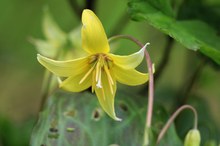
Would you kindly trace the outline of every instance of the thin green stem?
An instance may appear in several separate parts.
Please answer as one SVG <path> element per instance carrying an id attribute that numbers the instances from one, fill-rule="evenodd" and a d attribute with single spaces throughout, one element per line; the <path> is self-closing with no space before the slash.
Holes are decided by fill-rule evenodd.
<path id="1" fill-rule="evenodd" d="M 182 106 L 176 110 L 167 122 L 161 131 L 157 139 L 157 144 L 159 144 L 159 143 L 165 134 L 166 132 L 169 128 L 175 119 L 180 113 L 181 112 L 186 109 L 190 109 L 194 114 L 194 129 L 197 129 L 198 120 L 198 116 L 197 112 L 194 107 L 193 107 L 189 105 L 184 105 Z"/>

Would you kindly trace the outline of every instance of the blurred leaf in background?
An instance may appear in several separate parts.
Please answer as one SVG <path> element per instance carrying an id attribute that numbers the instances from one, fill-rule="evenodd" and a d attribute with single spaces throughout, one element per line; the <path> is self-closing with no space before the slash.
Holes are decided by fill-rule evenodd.
<path id="1" fill-rule="evenodd" d="M 35 122 L 35 118 L 27 120 L 24 123 L 16 125 L 11 120 L 10 122 L 7 118 L 1 117 L 0 118 L 0 146 L 14 146 L 18 145 L 25 146 L 29 146 L 30 134 L 31 133 L 33 128 L 32 128 Z"/>
<path id="2" fill-rule="evenodd" d="M 116 144 L 122 146 L 140 146 L 142 145 L 145 122 L 145 118 L 146 110 L 145 106 L 147 99 L 143 97 L 123 91 L 119 90 L 116 96 L 116 110 L 119 117 L 123 119 L 122 123 L 113 120 L 104 112 L 96 101 L 96 96 L 88 92 L 78 93 L 69 93 L 58 91 L 50 97 L 45 106 L 33 131 L 31 139 L 31 145 L 34 146 L 45 145 L 62 146 L 60 145 L 70 146 L 74 145 L 81 146 L 108 146 L 112 144 Z M 156 106 L 154 114 L 153 131 L 156 136 L 160 130 L 161 126 L 165 123 L 168 116 L 162 106 Z M 181 141 L 178 137 L 175 130 L 174 125 L 172 125 L 159 146 L 170 145 L 181 146 Z"/>
<path id="3" fill-rule="evenodd" d="M 143 0 L 133 0 L 133 1 L 129 3 L 131 15 L 133 19 L 138 20 L 145 20 L 150 24 L 161 31 L 172 37 L 177 41 L 179 42 L 188 49 L 191 49 L 196 51 L 198 50 L 213 59 L 216 63 L 220 64 L 220 37 L 217 36 L 217 31 L 203 22 L 195 19 L 186 20 L 181 20 L 175 19 L 174 15 L 171 9 L 171 2 L 169 6 L 169 1 L 151 0 L 147 1 Z"/>

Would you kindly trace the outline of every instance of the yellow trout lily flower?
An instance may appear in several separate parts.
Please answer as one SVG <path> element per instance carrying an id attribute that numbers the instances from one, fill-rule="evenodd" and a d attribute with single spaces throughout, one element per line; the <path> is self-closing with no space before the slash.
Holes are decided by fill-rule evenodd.
<path id="1" fill-rule="evenodd" d="M 139 72 L 135 69 L 142 61 L 144 57 L 144 53 L 146 45 L 139 51 L 133 54 L 126 56 L 122 56 L 111 54 L 109 45 L 108 40 L 103 27 L 100 21 L 96 15 L 90 10 L 87 9 L 82 12 L 82 21 L 83 25 L 81 30 L 82 42 L 82 47 L 88 54 L 87 56 L 77 59 L 65 61 L 56 61 L 45 57 L 38 54 L 38 61 L 45 67 L 56 75 L 60 77 L 65 77 L 64 81 L 60 83 L 60 87 L 66 90 L 74 92 L 79 92 L 84 90 L 92 86 L 92 92 L 96 91 L 95 92 L 98 98 L 99 102 L 101 106 L 108 115 L 114 119 L 119 121 L 120 119 L 116 117 L 114 105 L 114 99 L 116 91 L 116 81 L 128 85 L 134 86 L 142 84 L 148 81 L 148 74 L 143 73 Z"/>
<path id="2" fill-rule="evenodd" d="M 37 51 L 41 54 L 50 58 L 57 59 L 69 59 L 81 57 L 85 55 L 87 53 L 82 49 L 81 48 L 81 36 L 80 27 L 75 28 L 69 32 L 67 33 L 62 30 L 54 20 L 49 11 L 48 7 L 45 7 L 44 12 L 42 26 L 45 39 L 44 40 L 42 39 L 30 38 L 30 42 L 34 45 L 35 45 Z"/>

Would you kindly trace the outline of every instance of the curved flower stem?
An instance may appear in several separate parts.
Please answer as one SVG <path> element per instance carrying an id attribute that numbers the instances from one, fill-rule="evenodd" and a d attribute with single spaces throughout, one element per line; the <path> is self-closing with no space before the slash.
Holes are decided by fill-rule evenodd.
<path id="1" fill-rule="evenodd" d="M 181 112 L 186 109 L 190 109 L 194 114 L 194 129 L 197 129 L 198 120 L 198 116 L 196 111 L 195 108 L 189 105 L 184 105 L 182 106 L 173 113 L 173 114 L 167 122 L 161 131 L 157 139 L 157 144 L 159 143 L 168 129 L 171 125 L 174 120 L 180 113 Z"/>
<path id="2" fill-rule="evenodd" d="M 145 50 L 146 62 L 147 62 L 149 77 L 149 90 L 148 95 L 149 93 L 148 100 L 148 105 L 146 124 L 147 127 L 145 128 L 150 128 L 151 126 L 152 117 L 153 109 L 154 90 L 154 85 L 153 68 L 152 63 L 150 57 L 150 56 L 147 50 Z M 140 41 L 136 39 L 131 36 L 127 35 L 118 35 L 111 37 L 109 40 L 109 42 L 116 39 L 123 38 L 121 39 L 126 39 L 130 40 L 134 42 L 139 46 L 142 47 L 144 46 Z"/>

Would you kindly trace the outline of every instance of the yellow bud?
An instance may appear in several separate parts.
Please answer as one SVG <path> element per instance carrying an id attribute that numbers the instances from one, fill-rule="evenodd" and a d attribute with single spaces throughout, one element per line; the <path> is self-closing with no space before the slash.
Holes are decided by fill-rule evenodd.
<path id="1" fill-rule="evenodd" d="M 191 130 L 190 130 L 187 134 L 185 138 L 184 145 L 185 146 L 200 146 L 201 136 L 200 138 L 200 133 L 197 129 L 193 129 Z"/>

